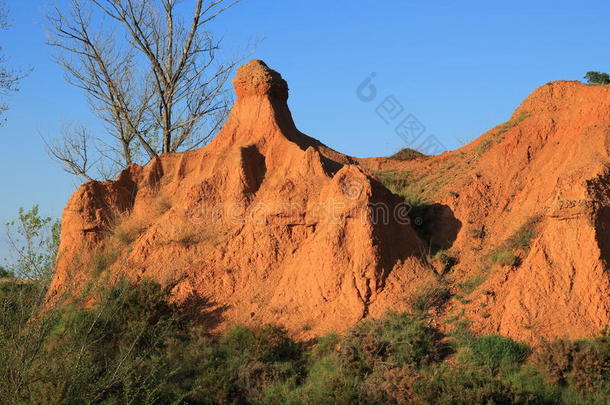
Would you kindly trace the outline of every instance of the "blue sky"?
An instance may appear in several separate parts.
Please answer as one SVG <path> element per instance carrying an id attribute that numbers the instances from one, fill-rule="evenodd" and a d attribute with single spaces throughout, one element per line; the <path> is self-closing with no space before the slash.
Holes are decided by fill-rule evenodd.
<path id="1" fill-rule="evenodd" d="M 404 146 L 403 140 L 374 111 L 385 96 L 393 96 L 404 108 L 404 114 L 412 114 L 449 149 L 476 137 L 489 128 L 506 120 L 523 99 L 536 87 L 552 80 L 580 80 L 587 70 L 610 71 L 610 56 L 606 43 L 610 35 L 610 3 L 605 1 L 492 1 L 472 0 L 452 1 L 244 0 L 215 24 L 215 32 L 224 38 L 225 49 L 231 54 L 238 53 L 250 39 L 265 38 L 252 53 L 252 58 L 262 59 L 286 78 L 290 87 L 290 106 L 297 125 L 301 130 L 340 151 L 355 156 L 389 155 Z M 59 216 L 66 202 L 81 180 L 66 174 L 46 156 L 41 136 L 51 137 L 57 134 L 62 124 L 78 121 L 99 129 L 83 95 L 64 81 L 62 72 L 51 59 L 52 50 L 45 44 L 44 21 L 45 7 L 54 2 L 43 0 L 9 0 L 12 28 L 0 34 L 0 42 L 12 66 L 33 67 L 33 73 L 23 81 L 21 91 L 8 99 L 10 106 L 6 125 L 0 129 L 0 182 L 3 192 L 0 201 L 0 221 L 4 223 L 15 216 L 17 209 L 38 203 L 47 215 Z M 373 71 L 376 75 L 373 83 L 378 91 L 377 99 L 366 104 L 356 96 L 356 88 Z M 0 242 L 0 257 L 6 253 L 3 238 Z M 59 0 L 59 6 L 67 4 L 69 0 Z M 193 0 L 183 0 L 185 7 Z"/>

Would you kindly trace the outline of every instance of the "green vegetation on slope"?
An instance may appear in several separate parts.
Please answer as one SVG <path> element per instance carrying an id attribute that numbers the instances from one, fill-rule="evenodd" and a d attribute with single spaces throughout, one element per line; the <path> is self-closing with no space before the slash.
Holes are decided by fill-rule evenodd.
<path id="1" fill-rule="evenodd" d="M 211 334 L 191 321 L 185 312 L 168 300 L 170 289 L 145 280 L 136 285 L 120 280 L 115 286 L 94 289 L 95 304 L 86 308 L 78 304 L 53 309 L 34 319 L 16 315 L 25 311 L 10 311 L 29 302 L 28 294 L 35 293 L 35 285 L 15 282 L 1 284 L 0 342 L 0 402 L 4 404 L 44 403 L 49 404 L 171 404 L 286 403 L 290 404 L 339 403 L 383 404 L 388 403 L 445 404 L 601 404 L 610 399 L 610 338 L 607 333 L 596 339 L 575 342 L 561 341 L 545 343 L 535 353 L 525 345 L 500 336 L 475 337 L 466 330 L 451 337 L 441 335 L 422 314 L 389 313 L 380 319 L 365 319 L 341 336 L 330 334 L 306 343 L 293 340 L 283 327 L 271 325 L 249 328 L 238 326 L 221 336 Z"/>
<path id="2" fill-rule="evenodd" d="M 497 248 L 491 252 L 490 257 L 489 256 L 491 262 L 503 266 L 518 264 L 519 260 L 518 253 L 527 251 L 533 238 L 535 237 L 541 217 L 539 216 L 532 216 L 527 219 L 524 224 L 519 227 L 506 241 Z"/>
<path id="3" fill-rule="evenodd" d="M 421 239 L 430 245 L 431 230 L 430 228 L 433 224 L 427 220 L 427 213 L 437 198 L 437 193 L 447 180 L 443 177 L 416 175 L 408 171 L 384 171 L 374 173 L 381 183 L 393 193 L 398 195 L 404 199 L 405 203 L 410 206 L 409 215 L 411 223 Z M 435 253 L 438 248 L 431 248 Z"/>
<path id="4" fill-rule="evenodd" d="M 529 113 L 521 111 L 518 116 L 498 126 L 496 130 L 488 137 L 479 144 L 478 153 L 479 156 L 483 154 L 493 146 L 494 144 L 499 143 L 504 139 L 504 134 L 509 130 L 528 117 Z"/>
<path id="5" fill-rule="evenodd" d="M 418 158 L 425 157 L 426 155 L 414 149 L 408 148 L 403 148 L 389 157 L 391 159 L 405 161 L 413 160 Z"/>

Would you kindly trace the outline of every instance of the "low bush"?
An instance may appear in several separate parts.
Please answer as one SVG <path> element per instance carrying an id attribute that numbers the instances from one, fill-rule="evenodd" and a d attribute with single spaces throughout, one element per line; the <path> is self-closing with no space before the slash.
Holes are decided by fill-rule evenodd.
<path id="1" fill-rule="evenodd" d="M 610 394 L 610 340 L 606 335 L 596 339 L 575 341 L 558 340 L 551 342 L 544 342 L 536 353 L 534 359 L 537 364 L 545 371 L 551 382 L 563 385 L 569 385 L 581 393 L 594 393 L 604 389 Z"/>
<path id="2" fill-rule="evenodd" d="M 519 227 L 511 237 L 507 240 L 506 244 L 509 248 L 514 249 L 528 249 L 532 240 L 535 236 L 537 232 L 537 228 L 542 218 L 539 214 L 526 219 L 525 223 Z"/>
<path id="3" fill-rule="evenodd" d="M 9 310 L 0 312 L 0 404 L 44 403 L 49 404 L 277 404 L 409 404 L 604 404 L 610 399 L 608 363 L 610 350 L 607 335 L 584 341 L 547 343 L 526 362 L 530 351 L 527 346 L 499 336 L 474 336 L 466 324 L 453 335 L 444 337 L 427 323 L 428 319 L 402 313 L 389 313 L 378 319 L 365 319 L 341 335 L 330 334 L 310 342 L 296 342 L 282 326 L 266 325 L 249 328 L 238 325 L 221 336 L 213 335 L 190 321 L 168 297 L 172 286 L 162 287 L 151 281 L 142 280 L 138 284 L 120 280 L 114 286 L 91 289 L 96 301 L 85 306 L 75 304 L 31 318 Z M 1 308 L 18 308 L 39 295 L 36 284 L 16 281 L 0 284 Z M 453 342 L 454 357 L 447 342 Z"/>
<path id="4" fill-rule="evenodd" d="M 365 374 L 375 369 L 378 365 L 382 364 L 386 366 L 399 367 L 406 365 L 417 367 L 439 360 L 442 355 L 443 348 L 438 339 L 438 333 L 410 314 L 390 312 L 380 319 L 367 319 L 362 321 L 353 328 L 347 331 L 341 345 L 341 356 L 345 361 L 348 368 L 360 374 Z"/>
<path id="5" fill-rule="evenodd" d="M 517 116 L 512 118 L 508 121 L 498 126 L 495 131 L 488 135 L 487 138 L 480 142 L 478 148 L 478 156 L 482 155 L 486 152 L 495 144 L 501 142 L 504 138 L 504 134 L 509 130 L 528 117 L 529 113 L 522 111 Z"/>
<path id="6" fill-rule="evenodd" d="M 419 380 L 414 389 L 418 401 L 415 403 L 444 405 L 497 404 L 542 404 L 544 397 L 535 389 L 529 390 L 518 387 L 503 379 L 494 377 L 487 371 L 468 366 L 443 365 L 427 372 L 425 376 Z"/>
<path id="7" fill-rule="evenodd" d="M 439 333 L 425 324 L 425 320 L 406 314 L 391 313 L 382 318 L 363 321 L 340 337 L 334 333 L 320 338 L 312 346 L 294 341 L 283 328 L 271 325 L 252 328 L 237 327 L 218 338 L 190 324 L 167 299 L 168 290 L 150 282 L 143 282 L 135 286 L 125 281 L 112 288 L 98 290 L 98 304 L 88 308 L 69 307 L 33 321 L 22 319 L 21 328 L 2 328 L 0 335 L 0 399 L 1 403 L 78 403 L 186 403 L 190 404 L 259 403 L 315 404 L 386 403 L 459 404 L 480 403 L 601 403 L 609 397 L 604 391 L 605 368 L 604 345 L 596 341 L 594 352 L 586 346 L 567 350 L 569 362 L 554 366 L 563 378 L 558 385 L 547 384 L 545 374 L 521 365 L 528 351 L 526 347 L 499 336 L 475 337 L 467 332 L 455 336 L 457 361 L 443 361 L 449 349 L 442 343 Z M 4 301 L 23 302 L 33 290 L 31 284 L 16 283 L 2 290 Z M 14 318 L 0 318 L 3 325 L 15 322 Z"/>
<path id="8" fill-rule="evenodd" d="M 487 368 L 491 373 L 495 375 L 501 370 L 511 370 L 517 368 L 526 360 L 530 349 L 525 345 L 504 337 L 496 335 L 487 335 L 489 336 L 476 337 L 468 340 L 463 348 L 462 346 L 461 359 L 477 366 L 482 366 Z"/>
<path id="9" fill-rule="evenodd" d="M 13 272 L 4 268 L 3 266 L 0 266 L 0 279 L 7 278 L 14 278 L 15 276 Z"/>
<path id="10" fill-rule="evenodd" d="M 405 161 L 412 160 L 427 156 L 422 153 L 416 150 L 409 148 L 404 148 L 390 156 L 390 159 Z"/>
<path id="11" fill-rule="evenodd" d="M 485 282 L 488 276 L 491 269 L 489 265 L 485 265 L 480 268 L 477 272 L 465 281 L 459 284 L 458 286 L 462 292 L 467 295 L 471 294 L 475 289 Z"/>

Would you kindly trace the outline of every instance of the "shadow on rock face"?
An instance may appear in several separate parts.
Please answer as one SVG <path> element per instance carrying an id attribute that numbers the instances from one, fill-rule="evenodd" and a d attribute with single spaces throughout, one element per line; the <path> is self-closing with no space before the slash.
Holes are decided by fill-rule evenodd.
<path id="1" fill-rule="evenodd" d="M 606 269 L 610 268 L 610 207 L 603 207 L 598 211 L 597 217 L 595 221 L 596 235 L 597 242 L 600 250 L 601 259 L 605 262 Z"/>
<path id="2" fill-rule="evenodd" d="M 441 250 L 448 249 L 453 245 L 462 226 L 461 221 L 457 219 L 449 206 L 442 204 L 435 203 L 435 204 L 424 205 L 413 208 L 412 216 L 412 222 L 416 231 L 427 247 L 431 255 Z"/>
<path id="3" fill-rule="evenodd" d="M 249 146 L 241 149 L 243 169 L 246 175 L 247 191 L 252 193 L 256 193 L 260 187 L 265 177 L 267 169 L 265 158 L 254 144 Z"/>

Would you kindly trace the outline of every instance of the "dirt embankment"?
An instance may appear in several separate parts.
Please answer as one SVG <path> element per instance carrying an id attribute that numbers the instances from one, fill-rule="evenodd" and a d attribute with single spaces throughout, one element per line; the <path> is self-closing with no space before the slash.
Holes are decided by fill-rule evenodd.
<path id="1" fill-rule="evenodd" d="M 453 297 L 436 312 L 439 319 L 468 318 L 476 331 L 501 334 L 528 341 L 558 336 L 576 338 L 599 332 L 610 320 L 610 280 L 607 262 L 610 258 L 610 91 L 608 86 L 588 86 L 575 82 L 553 82 L 534 91 L 507 121 L 463 148 L 437 156 L 398 161 L 385 158 L 355 159 L 335 151 L 298 131 L 287 108 L 288 86 L 279 74 L 257 60 L 240 67 L 233 83 L 238 98 L 227 122 L 213 142 L 198 150 L 161 156 L 144 167 L 132 165 L 113 182 L 91 182 L 83 185 L 69 200 L 63 215 L 59 262 L 49 298 L 94 279 L 125 277 L 175 283 L 174 296 L 184 307 L 201 315 L 203 321 L 218 329 L 231 323 L 281 323 L 303 338 L 349 327 L 363 317 L 379 315 L 387 309 L 409 310 L 415 295 L 431 286 L 446 286 Z"/>

